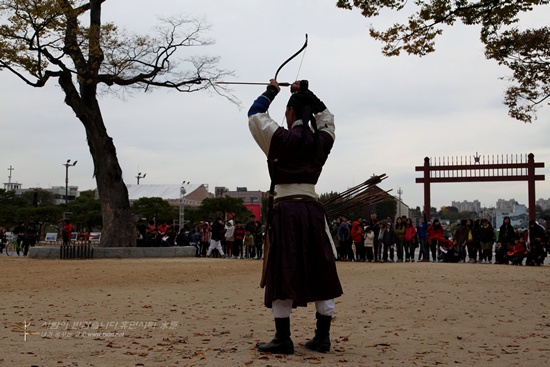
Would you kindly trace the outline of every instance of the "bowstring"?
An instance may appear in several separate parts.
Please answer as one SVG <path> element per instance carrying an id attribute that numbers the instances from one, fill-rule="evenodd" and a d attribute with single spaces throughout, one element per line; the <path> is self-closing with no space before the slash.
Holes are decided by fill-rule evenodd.
<path id="1" fill-rule="evenodd" d="M 304 51 L 302 54 L 302 58 L 301 58 L 298 70 L 296 74 L 295 81 L 298 80 L 298 77 L 300 73 L 305 56 L 307 52 L 307 46 L 304 50 Z M 283 117 L 281 121 L 282 121 L 280 126 L 283 127 L 286 121 L 286 114 L 283 114 Z M 290 87 L 289 88 L 290 90 Z"/>

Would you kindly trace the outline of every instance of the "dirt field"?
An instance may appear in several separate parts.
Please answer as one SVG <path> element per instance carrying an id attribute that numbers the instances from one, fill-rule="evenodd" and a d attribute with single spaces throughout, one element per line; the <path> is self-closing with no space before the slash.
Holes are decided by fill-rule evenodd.
<path id="1" fill-rule="evenodd" d="M 332 348 L 329 354 L 320 354 L 306 350 L 302 344 L 314 334 L 314 305 L 293 311 L 291 322 L 296 354 L 289 356 L 263 355 L 255 350 L 255 343 L 269 341 L 275 332 L 271 312 L 263 306 L 263 292 L 259 287 L 261 262 L 252 260 L 206 259 L 80 260 L 40 260 L 1 256 L 0 366 L 304 366 L 308 365 L 337 366 L 548 366 L 550 359 L 550 266 L 536 267 L 469 264 L 407 263 L 394 264 L 337 263 L 345 295 L 339 298 L 331 332 Z"/>

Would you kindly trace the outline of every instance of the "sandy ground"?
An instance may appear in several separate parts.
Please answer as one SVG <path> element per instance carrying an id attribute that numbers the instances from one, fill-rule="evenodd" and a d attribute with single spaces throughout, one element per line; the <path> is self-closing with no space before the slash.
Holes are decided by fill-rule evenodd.
<path id="1" fill-rule="evenodd" d="M 332 348 L 330 353 L 322 354 L 306 350 L 302 344 L 314 334 L 314 305 L 296 310 L 292 314 L 292 335 L 297 351 L 291 356 L 261 355 L 255 348 L 255 343 L 269 341 L 275 332 L 271 312 L 263 306 L 263 292 L 259 287 L 261 261 L 218 259 L 43 260 L 0 256 L 1 293 L 0 320 L 0 366 L 304 366 L 308 365 L 341 366 L 548 366 L 550 362 L 550 266 L 536 267 L 469 264 L 408 263 L 393 264 L 337 263 L 345 295 L 339 298 L 331 332 Z"/>

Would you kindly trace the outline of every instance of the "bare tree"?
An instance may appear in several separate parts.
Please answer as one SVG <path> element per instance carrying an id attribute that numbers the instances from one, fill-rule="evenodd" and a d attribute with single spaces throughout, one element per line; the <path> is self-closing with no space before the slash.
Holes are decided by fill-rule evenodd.
<path id="1" fill-rule="evenodd" d="M 220 78 L 233 73 L 217 68 L 219 57 L 196 57 L 178 58 L 184 48 L 210 45 L 214 42 L 202 35 L 208 28 L 204 21 L 182 17 L 163 19 L 155 36 L 127 34 L 111 23 L 102 24 L 102 5 L 106 0 L 0 0 L 0 70 L 9 70 L 30 86 L 41 87 L 56 79 L 65 94 L 65 102 L 73 111 L 84 126 L 94 165 L 94 173 L 101 203 L 103 220 L 102 245 L 108 247 L 135 247 L 135 228 L 132 218 L 127 190 L 112 138 L 108 135 L 98 100 L 98 94 L 104 92 L 128 92 L 136 89 L 147 91 L 157 87 L 170 88 L 180 92 L 194 92 L 208 89 L 225 97 L 233 102 L 238 103 L 227 90 L 214 83 Z M 83 26 L 84 20 L 89 21 L 89 26 Z"/>

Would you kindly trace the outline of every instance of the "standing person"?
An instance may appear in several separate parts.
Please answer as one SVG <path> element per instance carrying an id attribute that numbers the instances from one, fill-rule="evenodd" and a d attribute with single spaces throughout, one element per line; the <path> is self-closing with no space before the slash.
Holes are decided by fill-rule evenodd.
<path id="1" fill-rule="evenodd" d="M 444 230 L 438 218 L 436 218 L 428 227 L 427 231 L 428 237 L 428 241 L 430 248 L 432 256 L 432 261 L 435 262 L 437 261 L 437 254 L 439 244 L 445 242 L 445 239 L 443 238 Z"/>
<path id="2" fill-rule="evenodd" d="M 244 258 L 249 259 L 254 257 L 255 256 L 254 245 L 254 235 L 249 230 L 245 229 L 245 235 L 243 240 L 244 254 Z"/>
<path id="3" fill-rule="evenodd" d="M 263 230 L 262 225 L 260 221 L 256 221 L 256 226 L 254 236 L 254 243 L 256 250 L 256 256 L 255 258 L 259 260 L 264 258 L 263 257 Z"/>
<path id="4" fill-rule="evenodd" d="M 377 225 L 378 229 L 378 233 L 375 237 L 375 249 L 374 247 L 375 261 L 378 262 L 383 262 L 383 255 L 385 246 L 384 243 L 384 235 L 386 231 L 386 222 L 384 221 L 380 221 Z M 377 254 L 378 252 L 378 258 L 376 258 Z"/>
<path id="5" fill-rule="evenodd" d="M 13 233 L 16 239 L 16 252 L 19 257 L 20 254 L 20 249 L 22 248 L 24 240 L 25 234 L 25 223 L 23 222 L 19 222 L 19 224 L 13 229 Z"/>
<path id="6" fill-rule="evenodd" d="M 338 218 L 331 223 L 330 226 L 332 240 L 335 245 L 335 246 L 337 253 L 337 260 L 341 258 L 342 257 L 340 243 L 338 239 L 338 231 L 341 220 L 339 216 Z"/>
<path id="7" fill-rule="evenodd" d="M 255 215 L 251 214 L 247 223 L 245 223 L 244 228 L 245 232 L 245 236 L 243 240 L 244 244 L 244 258 L 251 258 L 255 256 L 254 235 L 256 228 L 256 224 Z"/>
<path id="8" fill-rule="evenodd" d="M 475 253 L 474 257 L 477 258 L 477 263 L 482 263 L 483 255 L 480 243 L 480 235 L 481 221 L 479 218 L 474 221 L 472 229 L 472 240 L 473 246 Z"/>
<path id="9" fill-rule="evenodd" d="M 210 243 L 206 256 L 209 257 L 212 255 L 212 252 L 215 248 L 223 258 L 225 256 L 224 252 L 222 248 L 221 241 L 225 233 L 224 224 L 221 218 L 217 217 L 213 223 L 211 228 L 211 232 Z"/>
<path id="10" fill-rule="evenodd" d="M 201 251 L 200 256 L 205 257 L 207 253 L 207 250 L 209 246 L 211 235 L 211 227 L 209 223 L 210 222 L 204 222 L 201 229 L 200 230 L 200 243 Z"/>
<path id="11" fill-rule="evenodd" d="M 405 231 L 405 224 L 402 219 L 401 217 L 397 217 L 396 220 L 394 230 L 396 239 L 397 255 L 397 262 L 403 262 L 404 257 Z"/>
<path id="12" fill-rule="evenodd" d="M 467 252 L 469 260 L 467 261 L 470 263 L 476 263 L 476 258 L 477 258 L 476 254 L 476 250 L 474 242 L 475 242 L 474 237 L 474 222 L 470 219 L 468 219 L 466 223 L 466 227 L 468 228 L 468 235 L 466 245 Z"/>
<path id="13" fill-rule="evenodd" d="M 242 223 L 240 220 L 236 220 L 235 225 L 235 227 L 233 235 L 234 239 L 233 246 L 233 257 L 231 258 L 237 259 L 242 256 L 243 252 L 242 253 L 243 244 L 245 233 L 244 226 L 243 228 Z"/>
<path id="14" fill-rule="evenodd" d="M 373 251 L 375 235 L 370 226 L 366 226 L 364 232 L 364 245 L 366 253 L 366 257 L 367 261 L 372 262 L 374 262 L 374 255 Z"/>
<path id="15" fill-rule="evenodd" d="M 38 239 L 39 231 L 37 224 L 35 223 L 33 218 L 31 217 L 28 222 L 25 226 L 24 238 L 23 243 L 23 256 L 27 256 L 29 248 L 30 247 L 34 247 Z"/>
<path id="16" fill-rule="evenodd" d="M 356 250 L 356 261 L 365 261 L 364 238 L 363 227 L 360 221 L 354 221 L 352 226 L 351 233 L 352 240 Z"/>
<path id="17" fill-rule="evenodd" d="M 423 211 L 423 216 L 420 221 L 417 227 L 417 233 L 420 247 L 419 256 L 418 260 L 424 262 L 429 262 L 429 245 L 427 241 L 427 227 L 428 229 L 426 213 Z"/>
<path id="18" fill-rule="evenodd" d="M 377 214 L 373 213 L 372 213 L 368 222 L 368 226 L 370 226 L 372 230 L 374 235 L 373 250 L 374 256 L 374 260 L 375 262 L 379 262 L 381 258 L 380 253 L 380 243 L 381 243 L 379 239 L 380 227 L 377 218 Z"/>
<path id="19" fill-rule="evenodd" d="M 265 93 L 256 99 L 248 113 L 250 130 L 255 140 L 267 157 L 270 176 L 276 197 L 268 228 L 269 251 L 265 253 L 265 306 L 273 309 L 276 331 L 275 337 L 269 343 L 258 345 L 258 351 L 285 354 L 294 354 L 294 346 L 290 336 L 290 315 L 293 307 L 305 307 L 310 302 L 316 302 L 316 328 L 314 338 L 304 343 L 307 349 L 322 352 L 330 351 L 330 326 L 335 307 L 334 298 L 341 296 L 343 292 L 337 273 L 334 248 L 323 208 L 319 202 L 315 186 L 335 140 L 334 117 L 320 100 L 309 90 L 307 81 L 296 82 L 291 85 L 292 95 L 287 104 L 285 115 L 288 129 L 279 126 L 267 113 L 268 107 L 280 89 L 276 80 L 271 80 Z"/>
<path id="20" fill-rule="evenodd" d="M 405 232 L 404 236 L 405 250 L 405 256 L 406 262 L 415 262 L 415 252 L 417 233 L 416 228 L 414 227 L 410 218 L 405 219 Z"/>
<path id="21" fill-rule="evenodd" d="M 232 257 L 233 255 L 233 251 L 234 233 L 235 227 L 233 224 L 233 220 L 229 220 L 226 224 L 225 229 L 225 233 L 226 255 L 228 257 Z"/>
<path id="22" fill-rule="evenodd" d="M 384 230 L 380 232 L 383 233 L 383 241 L 382 239 L 383 247 L 382 262 L 394 262 L 394 247 L 396 240 L 396 236 L 391 222 L 387 222 Z"/>
<path id="23" fill-rule="evenodd" d="M 341 221 L 340 225 L 338 229 L 338 239 L 340 246 L 340 251 L 341 255 L 340 260 L 346 261 L 347 260 L 351 260 L 350 251 L 352 254 L 352 248 L 351 246 L 352 242 L 349 225 L 349 220 L 345 215 L 341 216 Z"/>
<path id="24" fill-rule="evenodd" d="M 482 258 L 480 259 L 484 264 L 488 264 L 492 263 L 492 258 L 493 246 L 495 239 L 495 231 L 486 218 L 481 219 L 481 225 L 479 229 L 479 239 L 482 252 Z"/>
<path id="25" fill-rule="evenodd" d="M 71 243 L 70 244 L 71 239 L 71 235 L 73 231 L 73 227 L 69 220 L 65 219 L 63 222 L 62 233 L 63 245 L 68 247 Z"/>
<path id="26" fill-rule="evenodd" d="M 252 234 L 255 232 L 256 228 L 256 222 L 255 218 L 256 218 L 254 214 L 251 214 L 248 221 L 244 226 L 245 231 L 249 231 L 251 235 Z"/>

